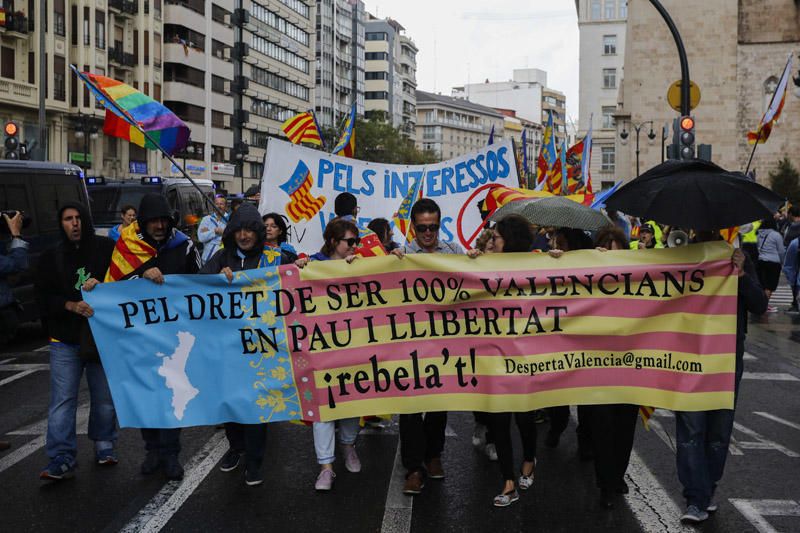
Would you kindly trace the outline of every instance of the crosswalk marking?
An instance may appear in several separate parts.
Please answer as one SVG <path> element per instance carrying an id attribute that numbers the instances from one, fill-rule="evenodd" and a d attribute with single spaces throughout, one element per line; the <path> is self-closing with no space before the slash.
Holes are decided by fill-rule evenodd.
<path id="1" fill-rule="evenodd" d="M 775 306 L 783 305 L 789 306 L 793 300 L 792 295 L 791 288 L 787 285 L 780 285 L 772 294 L 768 305 Z"/>
<path id="2" fill-rule="evenodd" d="M 743 379 L 754 380 L 781 381 L 800 381 L 800 379 L 790 374 L 786 373 L 777 373 L 755 372 L 743 372 Z"/>

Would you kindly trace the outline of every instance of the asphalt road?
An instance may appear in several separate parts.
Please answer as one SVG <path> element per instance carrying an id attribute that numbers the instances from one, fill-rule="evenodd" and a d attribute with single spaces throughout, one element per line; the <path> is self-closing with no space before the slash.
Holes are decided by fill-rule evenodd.
<path id="1" fill-rule="evenodd" d="M 490 503 L 500 488 L 499 468 L 471 445 L 472 414 L 451 412 L 444 461 L 446 479 L 429 481 L 422 495 L 411 499 L 400 494 L 402 468 L 396 465 L 398 440 L 396 423 L 363 431 L 356 446 L 364 465 L 360 474 L 348 474 L 339 458 L 334 491 L 319 494 L 312 489 L 317 472 L 310 428 L 291 424 L 273 424 L 269 429 L 263 486 L 245 487 L 242 470 L 222 474 L 217 463 L 228 448 L 222 431 L 212 428 L 184 429 L 182 458 L 187 472 L 183 482 L 168 482 L 159 475 L 144 477 L 138 471 L 144 452 L 138 430 L 122 429 L 118 445 L 120 464 L 114 467 L 99 467 L 92 463 L 92 446 L 86 435 L 88 395 L 84 383 L 79 403 L 79 467 L 76 478 L 53 484 L 40 482 L 37 475 L 47 462 L 43 447 L 47 413 L 49 369 L 46 339 L 35 325 L 26 328 L 14 343 L 0 349 L 0 439 L 11 441 L 12 449 L 0 453 L 0 531 L 48 532 L 69 531 L 238 531 L 242 530 L 392 532 L 495 531 L 664 531 L 745 532 L 800 531 L 800 319 L 781 312 L 751 323 L 746 364 L 726 473 L 717 495 L 720 510 L 698 529 L 679 524 L 683 505 L 674 460 L 674 419 L 669 412 L 657 411 L 649 432 L 638 427 L 634 454 L 627 474 L 632 493 L 620 498 L 614 510 L 603 510 L 598 507 L 592 463 L 578 460 L 573 421 L 556 450 L 540 444 L 548 425 L 539 425 L 540 440 L 535 486 L 510 508 L 496 509 Z"/>

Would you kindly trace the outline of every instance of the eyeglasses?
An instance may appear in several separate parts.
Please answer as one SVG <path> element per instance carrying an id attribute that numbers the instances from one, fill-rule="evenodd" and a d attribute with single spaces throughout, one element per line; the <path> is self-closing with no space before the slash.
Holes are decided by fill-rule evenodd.
<path id="1" fill-rule="evenodd" d="M 420 233 L 424 233 L 428 231 L 433 232 L 437 232 L 441 226 L 438 224 L 432 224 L 426 225 L 422 224 L 414 225 L 416 232 Z"/>
<path id="2" fill-rule="evenodd" d="M 349 247 L 351 247 L 359 245 L 361 239 L 358 237 L 352 237 L 354 238 L 339 239 L 340 242 L 346 242 Z"/>

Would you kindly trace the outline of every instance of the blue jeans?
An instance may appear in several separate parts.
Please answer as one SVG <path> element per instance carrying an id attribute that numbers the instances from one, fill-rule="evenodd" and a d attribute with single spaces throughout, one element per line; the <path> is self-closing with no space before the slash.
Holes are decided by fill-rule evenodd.
<path id="1" fill-rule="evenodd" d="M 337 424 L 339 427 L 339 439 L 342 444 L 351 445 L 355 443 L 360 428 L 359 423 L 359 418 L 349 418 L 330 422 L 317 422 L 313 423 L 313 436 L 315 449 L 319 465 L 332 464 L 335 458 L 335 430 Z"/>
<path id="2" fill-rule="evenodd" d="M 76 460 L 77 450 L 76 425 L 77 403 L 81 377 L 85 368 L 90 394 L 90 411 L 88 429 L 88 437 L 94 441 L 96 451 L 113 448 L 117 437 L 117 418 L 106 376 L 100 363 L 86 362 L 79 358 L 77 345 L 58 343 L 50 343 L 50 399 L 46 445 L 46 453 L 51 459 L 60 456 L 66 456 L 73 464 Z"/>

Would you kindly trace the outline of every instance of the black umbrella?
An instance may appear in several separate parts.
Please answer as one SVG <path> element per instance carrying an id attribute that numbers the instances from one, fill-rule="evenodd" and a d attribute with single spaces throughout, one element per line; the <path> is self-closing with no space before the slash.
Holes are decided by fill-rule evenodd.
<path id="1" fill-rule="evenodd" d="M 784 200 L 768 189 L 745 177 L 740 173 L 729 172 L 711 162 L 695 159 L 690 161 L 669 160 L 650 169 L 622 187 L 606 200 L 607 209 L 670 225 L 700 230 L 721 229 L 740 225 L 771 216 Z"/>

